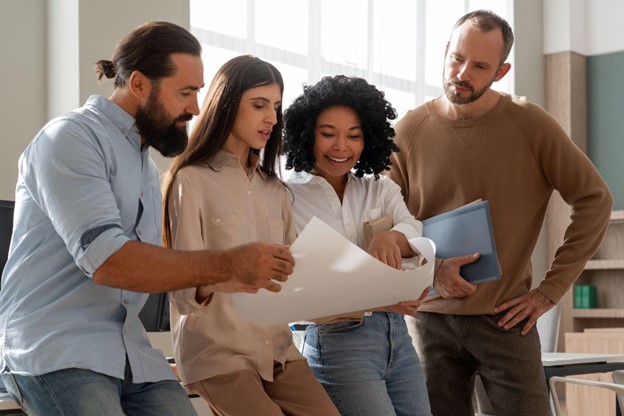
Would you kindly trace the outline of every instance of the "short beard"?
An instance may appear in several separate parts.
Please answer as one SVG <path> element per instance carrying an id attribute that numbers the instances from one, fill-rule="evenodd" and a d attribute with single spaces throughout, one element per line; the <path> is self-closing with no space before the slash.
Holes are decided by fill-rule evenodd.
<path id="1" fill-rule="evenodd" d="M 192 119 L 192 115 L 187 112 L 174 119 L 168 114 L 159 98 L 159 84 L 155 82 L 146 105 L 138 110 L 135 119 L 138 130 L 147 145 L 152 147 L 165 157 L 171 157 L 179 155 L 186 147 L 188 143 L 188 135 L 185 127 L 181 128 L 175 124 L 179 121 L 188 121 Z"/>
<path id="2" fill-rule="evenodd" d="M 490 88 L 494 81 L 492 80 L 483 88 L 477 91 L 475 91 L 473 86 L 466 81 L 445 81 L 444 85 L 444 89 L 446 96 L 451 103 L 459 105 L 468 104 L 473 102 L 477 100 L 487 92 Z M 451 90 L 451 86 L 458 86 L 464 88 L 468 88 L 472 92 L 469 96 L 465 97 L 461 96 L 459 93 L 456 93 Z"/>

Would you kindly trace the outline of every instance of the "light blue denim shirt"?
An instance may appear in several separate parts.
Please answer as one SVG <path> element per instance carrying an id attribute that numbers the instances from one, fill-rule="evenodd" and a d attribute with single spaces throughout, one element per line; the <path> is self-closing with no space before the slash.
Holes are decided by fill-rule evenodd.
<path id="1" fill-rule="evenodd" d="M 13 234 L 9 256 L 3 273 L 0 294 L 0 326 L 1 368 L 17 374 L 38 375 L 66 368 L 83 368 L 123 379 L 127 354 L 135 383 L 175 379 L 161 351 L 151 347 L 138 315 L 147 298 L 147 294 L 96 285 L 92 279 L 93 273 L 130 239 L 161 245 L 161 197 L 158 171 L 147 150 L 142 149 L 134 118 L 108 99 L 92 95 L 83 107 L 50 121 L 38 134 L 20 157 Z"/>

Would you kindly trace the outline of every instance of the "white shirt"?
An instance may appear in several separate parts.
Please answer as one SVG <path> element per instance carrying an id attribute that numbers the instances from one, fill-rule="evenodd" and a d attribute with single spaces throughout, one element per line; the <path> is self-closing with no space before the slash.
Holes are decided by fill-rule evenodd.
<path id="1" fill-rule="evenodd" d="M 422 223 L 412 216 L 405 205 L 400 189 L 393 181 L 384 176 L 377 180 L 372 177 L 358 178 L 350 173 L 345 190 L 342 203 L 332 186 L 323 177 L 304 172 L 295 172 L 287 179 L 287 184 L 293 195 L 293 213 L 297 234 L 299 234 L 312 217 L 316 216 L 355 244 L 366 250 L 363 246 L 364 238 L 363 223 L 372 220 L 388 215 L 392 218 L 393 225 L 392 230 L 400 232 L 405 235 L 408 239 L 422 236 Z"/>
<path id="2" fill-rule="evenodd" d="M 287 184 L 293 194 L 293 216 L 297 233 L 299 234 L 312 217 L 316 216 L 354 243 L 365 250 L 364 243 L 364 222 L 380 218 L 387 215 L 391 217 L 393 225 L 392 230 L 402 233 L 408 239 L 422 236 L 422 223 L 414 218 L 409 212 L 405 204 L 399 187 L 391 180 L 384 176 L 377 180 L 372 177 L 358 178 L 350 173 L 343 197 L 342 205 L 334 189 L 323 177 L 304 172 L 295 172 L 287 179 Z M 343 321 L 361 320 L 364 315 L 362 311 L 349 313 L 313 320 L 318 324 Z"/>

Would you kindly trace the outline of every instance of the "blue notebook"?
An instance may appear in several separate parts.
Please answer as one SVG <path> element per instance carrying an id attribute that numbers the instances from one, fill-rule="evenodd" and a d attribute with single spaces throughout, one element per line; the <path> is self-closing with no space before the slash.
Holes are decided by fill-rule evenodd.
<path id="1" fill-rule="evenodd" d="M 447 258 L 472 254 L 478 252 L 481 256 L 476 262 L 463 266 L 460 272 L 465 279 L 475 284 L 500 279 L 500 268 L 497 255 L 488 202 L 484 201 L 477 201 L 463 206 L 451 211 L 423 220 L 423 235 L 433 241 L 436 246 L 436 258 Z"/>

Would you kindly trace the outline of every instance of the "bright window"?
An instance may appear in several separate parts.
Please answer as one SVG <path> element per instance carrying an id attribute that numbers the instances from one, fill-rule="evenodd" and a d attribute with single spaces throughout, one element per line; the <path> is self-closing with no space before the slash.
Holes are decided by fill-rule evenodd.
<path id="1" fill-rule="evenodd" d="M 191 0 L 191 29 L 204 47 L 205 80 L 207 85 L 221 65 L 230 58 L 243 54 L 255 55 L 274 64 L 281 72 L 285 81 L 284 102 L 285 108 L 302 92 L 302 83 L 314 84 L 325 74 L 343 74 L 363 77 L 384 91 L 401 118 L 406 111 L 442 94 L 441 86 L 444 49 L 454 22 L 467 11 L 483 8 L 492 10 L 508 20 L 513 27 L 512 0 L 248 0 L 230 0 L 226 2 Z M 513 93 L 513 78 L 509 74 L 493 86 L 496 89 Z M 513 61 L 513 49 L 509 59 Z"/>

